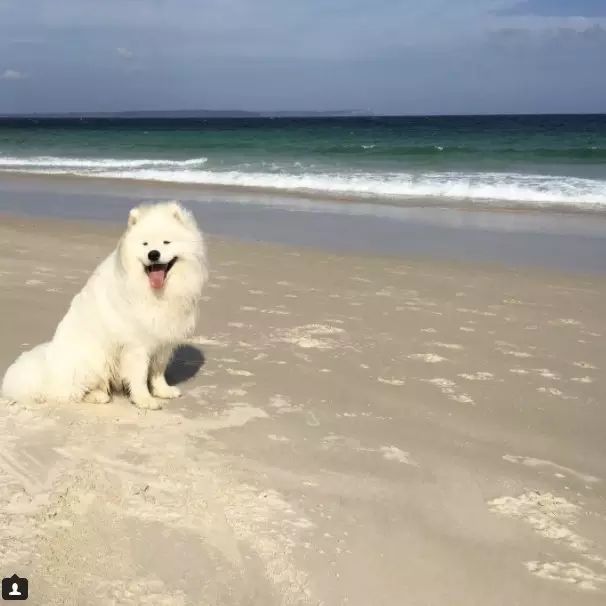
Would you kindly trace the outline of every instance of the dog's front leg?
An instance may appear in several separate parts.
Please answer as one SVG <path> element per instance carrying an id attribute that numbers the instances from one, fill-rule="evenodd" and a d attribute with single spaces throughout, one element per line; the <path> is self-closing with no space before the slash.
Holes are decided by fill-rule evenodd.
<path id="1" fill-rule="evenodd" d="M 165 372 L 173 353 L 173 346 L 161 347 L 152 357 L 150 368 L 150 379 L 151 391 L 153 395 L 159 398 L 172 399 L 180 396 L 181 392 L 178 387 L 168 385 L 165 378 Z"/>
<path id="2" fill-rule="evenodd" d="M 144 409 L 158 409 L 162 407 L 162 400 L 153 397 L 148 388 L 148 378 L 150 363 L 150 357 L 148 352 L 144 348 L 136 347 L 125 348 L 122 354 L 121 367 L 122 377 L 129 387 L 131 401 L 138 407 Z"/>

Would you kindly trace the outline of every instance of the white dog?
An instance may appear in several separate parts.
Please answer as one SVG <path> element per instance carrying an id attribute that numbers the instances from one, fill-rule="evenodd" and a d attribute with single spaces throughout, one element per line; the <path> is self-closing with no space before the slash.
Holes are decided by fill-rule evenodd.
<path id="1" fill-rule="evenodd" d="M 111 391 L 127 388 L 133 403 L 140 408 L 161 409 L 162 399 L 179 397 L 179 389 L 166 383 L 164 374 L 175 347 L 194 330 L 201 290 L 207 278 L 206 255 L 203 238 L 192 215 L 175 202 L 133 208 L 130 213 L 127 229 L 113 252 L 97 268 L 84 287 L 74 298 L 66 315 L 59 324 L 51 341 L 22 354 L 6 372 L 2 385 L 3 395 L 12 400 L 109 402 Z"/>

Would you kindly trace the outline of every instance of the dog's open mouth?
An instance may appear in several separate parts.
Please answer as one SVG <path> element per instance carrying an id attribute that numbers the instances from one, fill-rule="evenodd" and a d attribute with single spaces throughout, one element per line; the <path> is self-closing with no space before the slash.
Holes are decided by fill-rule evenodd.
<path id="1" fill-rule="evenodd" d="M 177 260 L 177 256 L 167 264 L 153 264 L 145 267 L 145 271 L 148 277 L 151 287 L 155 289 L 160 289 L 164 286 L 168 273 L 174 265 Z"/>

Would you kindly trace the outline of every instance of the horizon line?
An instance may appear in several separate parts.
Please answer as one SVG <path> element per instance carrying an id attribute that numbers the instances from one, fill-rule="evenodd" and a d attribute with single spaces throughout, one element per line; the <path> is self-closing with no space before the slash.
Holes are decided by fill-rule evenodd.
<path id="1" fill-rule="evenodd" d="M 0 119 L 31 118 L 53 118 L 67 117 L 71 118 L 86 117 L 90 118 L 120 116 L 133 119 L 149 114 L 205 114 L 226 114 L 218 117 L 245 118 L 289 117 L 313 117 L 317 115 L 325 117 L 356 118 L 371 118 L 444 117 L 469 117 L 473 116 L 496 117 L 535 116 L 606 116 L 606 111 L 594 112 L 583 111 L 579 112 L 566 111 L 562 112 L 549 111 L 545 112 L 510 112 L 430 113 L 378 113 L 367 110 L 266 110 L 214 109 L 178 109 L 162 110 L 73 111 L 10 113 L 0 113 Z M 199 116 L 212 118 L 213 116 Z"/>

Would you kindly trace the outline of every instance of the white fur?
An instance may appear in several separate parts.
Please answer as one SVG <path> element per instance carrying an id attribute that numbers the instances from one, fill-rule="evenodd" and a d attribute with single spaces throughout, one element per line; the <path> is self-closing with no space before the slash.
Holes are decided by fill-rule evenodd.
<path id="1" fill-rule="evenodd" d="M 114 251 L 99 265 L 83 288 L 74 298 L 67 313 L 58 326 L 52 340 L 22 354 L 6 372 L 1 386 L 4 397 L 15 400 L 108 402 L 113 389 L 128 388 L 132 402 L 141 408 L 157 409 L 161 407 L 162 399 L 178 397 L 180 390 L 165 383 L 164 372 L 175 347 L 194 330 L 201 290 L 207 278 L 206 256 L 203 238 L 192 215 L 175 202 L 136 207 L 130 213 L 128 227 Z M 153 289 L 145 271 L 150 249 L 161 252 L 160 264 L 177 257 L 161 289 Z"/>

